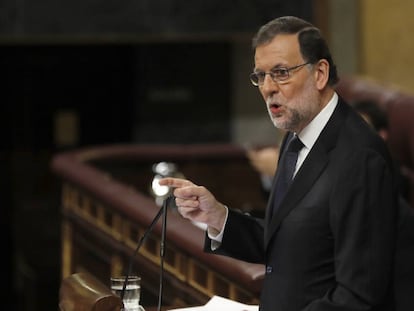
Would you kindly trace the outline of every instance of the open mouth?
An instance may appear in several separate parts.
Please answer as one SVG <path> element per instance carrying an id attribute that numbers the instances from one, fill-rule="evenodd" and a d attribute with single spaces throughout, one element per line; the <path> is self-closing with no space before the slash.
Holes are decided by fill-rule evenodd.
<path id="1" fill-rule="evenodd" d="M 269 109 L 272 113 L 273 114 L 277 114 L 281 112 L 281 108 L 283 107 L 275 103 L 274 103 L 270 105 L 269 108 Z"/>

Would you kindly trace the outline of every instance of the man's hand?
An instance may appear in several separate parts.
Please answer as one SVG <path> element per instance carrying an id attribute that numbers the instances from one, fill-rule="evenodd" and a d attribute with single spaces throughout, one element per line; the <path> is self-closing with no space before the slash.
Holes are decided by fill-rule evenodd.
<path id="1" fill-rule="evenodd" d="M 218 202 L 212 193 L 203 186 L 196 185 L 190 181 L 184 179 L 167 177 L 160 179 L 159 184 L 165 186 L 175 188 L 173 192 L 179 213 L 184 217 L 193 221 L 207 224 L 209 228 L 220 232 L 224 225 L 226 209 L 222 203 Z"/>

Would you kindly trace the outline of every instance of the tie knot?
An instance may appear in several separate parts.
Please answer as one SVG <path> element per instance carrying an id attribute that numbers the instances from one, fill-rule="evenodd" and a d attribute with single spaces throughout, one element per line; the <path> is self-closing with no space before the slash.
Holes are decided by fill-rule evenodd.
<path id="1" fill-rule="evenodd" d="M 290 141 L 288 147 L 287 146 L 287 151 L 292 152 L 299 152 L 302 148 L 304 146 L 303 144 L 297 135 L 295 135 Z"/>

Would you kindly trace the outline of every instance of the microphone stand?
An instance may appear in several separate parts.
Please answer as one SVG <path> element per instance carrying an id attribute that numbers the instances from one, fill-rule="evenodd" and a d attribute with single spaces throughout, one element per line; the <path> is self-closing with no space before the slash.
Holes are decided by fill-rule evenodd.
<path id="1" fill-rule="evenodd" d="M 173 198 L 173 195 L 169 195 L 163 202 L 161 207 L 149 226 L 146 230 L 143 235 L 139 241 L 135 250 L 133 254 L 130 259 L 128 268 L 127 272 L 121 293 L 120 297 L 122 301 L 124 297 L 126 288 L 127 282 L 132 270 L 133 260 L 155 225 L 161 216 L 163 215 L 162 223 L 162 227 L 160 247 L 160 274 L 159 285 L 158 306 L 157 311 L 161 311 L 163 290 L 164 259 L 165 255 L 166 236 L 167 214 L 167 210 L 170 202 Z"/>

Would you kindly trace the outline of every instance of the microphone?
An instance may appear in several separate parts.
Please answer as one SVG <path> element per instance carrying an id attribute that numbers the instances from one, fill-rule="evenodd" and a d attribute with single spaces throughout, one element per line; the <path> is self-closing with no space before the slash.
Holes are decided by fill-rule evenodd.
<path id="1" fill-rule="evenodd" d="M 160 268 L 159 283 L 158 306 L 157 311 L 161 311 L 163 291 L 164 260 L 165 254 L 166 236 L 167 214 L 167 210 L 170 203 L 175 197 L 171 194 L 164 199 L 161 207 L 149 226 L 146 230 L 141 238 L 138 243 L 136 248 L 129 261 L 128 269 L 126 274 L 125 279 L 120 296 L 122 301 L 124 297 L 129 276 L 131 275 L 133 261 L 142 245 L 145 241 L 155 225 L 158 221 L 161 216 L 163 216 L 162 223 L 162 227 L 160 247 Z"/>

